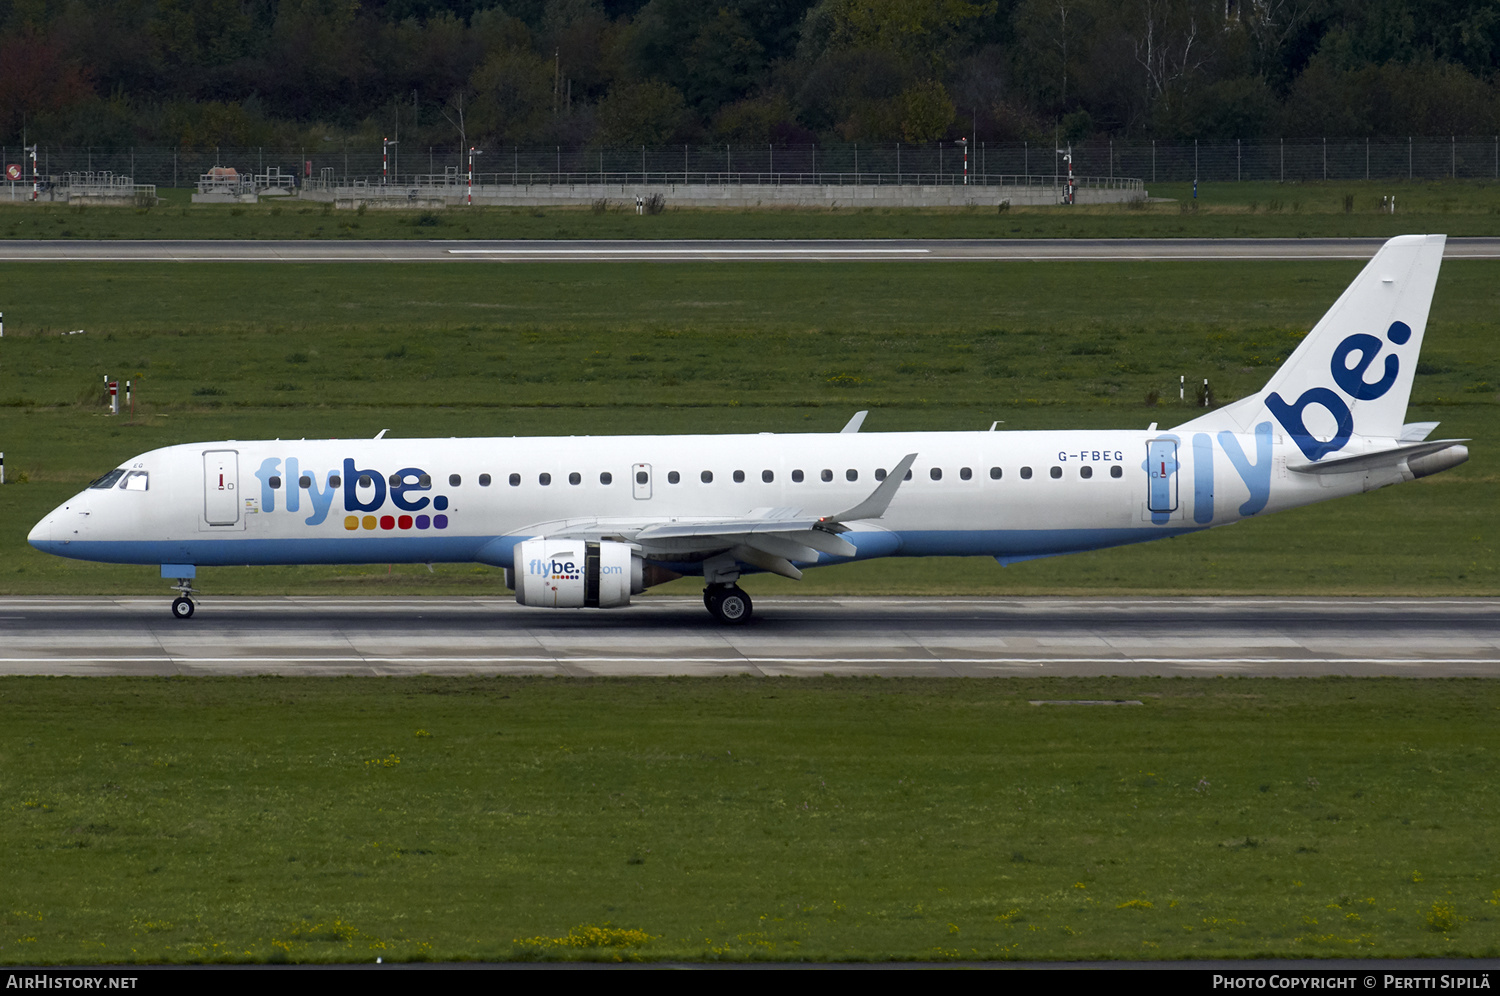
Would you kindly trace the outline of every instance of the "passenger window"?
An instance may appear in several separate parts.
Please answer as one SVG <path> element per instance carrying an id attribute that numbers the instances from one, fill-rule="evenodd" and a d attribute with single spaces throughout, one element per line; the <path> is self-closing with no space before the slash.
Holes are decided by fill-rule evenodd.
<path id="1" fill-rule="evenodd" d="M 308 475 L 300 475 L 298 483 L 300 488 L 307 489 L 311 488 L 312 484 L 312 478 Z"/>
<path id="2" fill-rule="evenodd" d="M 774 480 L 774 473 L 770 470 L 763 470 L 761 477 L 764 483 L 772 483 Z"/>
<path id="3" fill-rule="evenodd" d="M 612 484 L 612 473 L 605 471 L 607 472 L 601 472 L 600 477 L 600 483 L 607 486 Z"/>
<path id="4" fill-rule="evenodd" d="M 373 481 L 371 477 L 367 475 L 362 475 L 358 478 L 357 485 L 361 488 L 369 488 L 373 486 Z"/>
<path id="5" fill-rule="evenodd" d="M 733 479 L 735 483 L 743 483 L 745 479 L 745 473 L 741 470 L 735 470 L 733 473 Z"/>
<path id="6" fill-rule="evenodd" d="M 846 480 L 851 482 L 858 481 L 858 471 L 854 469 L 848 469 L 846 472 Z"/>
<path id="7" fill-rule="evenodd" d="M 1053 466 L 1050 470 L 1050 477 L 1053 479 L 1060 479 L 1062 476 L 1062 469 L 1058 466 Z"/>
<path id="8" fill-rule="evenodd" d="M 389 480 L 390 486 L 394 488 L 400 486 L 402 482 L 402 478 L 400 474 L 391 474 Z"/>
<path id="9" fill-rule="evenodd" d="M 929 474 L 932 481 L 940 481 L 942 478 L 942 469 L 935 467 L 931 468 Z"/>
<path id="10" fill-rule="evenodd" d="M 457 474 L 451 474 L 449 477 L 449 485 L 453 487 L 457 487 L 461 485 L 461 476 Z"/>
<path id="11" fill-rule="evenodd" d="M 713 482 L 713 472 L 705 470 L 700 473 L 700 479 L 703 483 L 708 484 Z"/>
<path id="12" fill-rule="evenodd" d="M 823 482 L 831 482 L 833 479 L 833 472 L 829 469 L 825 469 L 821 471 L 820 477 Z"/>
<path id="13" fill-rule="evenodd" d="M 791 474 L 792 483 L 802 483 L 804 479 L 803 471 L 799 469 L 794 469 Z"/>
<path id="14" fill-rule="evenodd" d="M 966 481 L 972 479 L 973 473 L 971 468 L 967 467 L 963 467 L 960 471 L 960 479 Z"/>
<path id="15" fill-rule="evenodd" d="M 670 471 L 667 478 L 669 484 L 678 484 L 680 481 L 680 474 L 676 471 Z"/>
<path id="16" fill-rule="evenodd" d="M 268 481 L 269 487 L 273 490 L 280 489 L 282 482 L 281 476 L 271 476 Z M 126 484 L 122 484 L 122 488 L 124 488 Z"/>
<path id="17" fill-rule="evenodd" d="M 647 471 L 642 470 L 637 472 L 635 476 L 636 484 L 641 485 L 645 485 L 649 483 L 649 475 Z"/>
<path id="18" fill-rule="evenodd" d="M 903 481 L 908 481 L 912 480 L 913 476 L 913 470 L 908 469 L 903 477 Z"/>
<path id="19" fill-rule="evenodd" d="M 1032 478 L 1032 469 L 1028 466 L 1023 466 L 1020 470 L 1020 477 L 1024 480 L 1028 480 Z"/>
<path id="20" fill-rule="evenodd" d="M 549 486 L 551 482 L 551 477 L 550 473 L 539 473 L 538 481 L 541 486 Z"/>
<path id="21" fill-rule="evenodd" d="M 486 473 L 480 475 L 478 479 L 478 484 L 482 487 L 489 487 L 493 481 L 490 474 Z M 430 477 L 427 475 L 422 475 L 421 482 L 424 487 L 430 486 Z"/>
<path id="22" fill-rule="evenodd" d="M 337 488 L 342 486 L 341 474 L 330 474 L 328 480 L 331 487 Z"/>
<path id="23" fill-rule="evenodd" d="M 573 472 L 568 476 L 569 484 L 575 486 L 581 484 L 581 474 L 577 472 Z"/>
<path id="24" fill-rule="evenodd" d="M 998 480 L 1002 479 L 1002 469 L 997 466 L 990 468 L 989 475 L 992 480 Z"/>
<path id="25" fill-rule="evenodd" d="M 1085 465 L 1080 468 L 1080 477 L 1086 480 L 1092 478 L 1093 472 L 1093 467 Z"/>
<path id="26" fill-rule="evenodd" d="M 1111 477 L 1117 479 L 1122 477 L 1122 467 L 1119 465 L 1113 465 L 1110 471 Z"/>
<path id="27" fill-rule="evenodd" d="M 418 484 L 420 488 L 430 488 L 432 483 L 430 474 L 420 474 L 418 480 Z M 488 486 L 489 482 L 489 475 L 482 475 L 480 479 L 481 485 Z"/>
<path id="28" fill-rule="evenodd" d="M 887 476 L 887 470 L 884 468 L 877 468 L 874 473 L 874 476 L 877 481 L 884 481 Z"/>
<path id="29" fill-rule="evenodd" d="M 509 475 L 508 481 L 510 486 L 517 487 L 521 484 L 521 475 L 518 473 L 513 473 Z"/>

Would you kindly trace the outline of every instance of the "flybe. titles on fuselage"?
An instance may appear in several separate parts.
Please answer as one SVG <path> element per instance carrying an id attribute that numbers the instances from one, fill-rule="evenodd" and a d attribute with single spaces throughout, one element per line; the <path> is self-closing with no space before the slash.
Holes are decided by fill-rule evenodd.
<path id="1" fill-rule="evenodd" d="M 327 470 L 320 487 L 318 471 L 303 470 L 298 457 L 264 459 L 253 475 L 260 481 L 260 508 L 264 513 L 278 512 L 278 493 L 283 496 L 282 511 L 301 514 L 304 496 L 312 511 L 304 520 L 307 525 L 319 525 L 327 519 L 341 491 L 345 529 L 419 530 L 448 528 L 448 497 L 432 493 L 431 475 L 420 467 L 405 467 L 387 476 L 375 470 L 359 469 L 352 458 L 344 458 L 342 471 Z M 393 514 L 378 514 L 390 503 Z"/>

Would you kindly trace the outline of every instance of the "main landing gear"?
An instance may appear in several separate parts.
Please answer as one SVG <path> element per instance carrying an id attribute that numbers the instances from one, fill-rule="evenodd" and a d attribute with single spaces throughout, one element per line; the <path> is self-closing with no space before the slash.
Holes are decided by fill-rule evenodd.
<path id="1" fill-rule="evenodd" d="M 195 604 L 190 595 L 197 593 L 191 584 L 192 578 L 179 578 L 177 584 L 172 587 L 180 594 L 171 604 L 172 613 L 176 619 L 188 619 L 193 616 L 195 609 Z"/>
<path id="2" fill-rule="evenodd" d="M 718 622 L 728 625 L 742 625 L 750 619 L 753 607 L 750 597 L 736 585 L 712 584 L 704 589 L 704 605 Z"/>

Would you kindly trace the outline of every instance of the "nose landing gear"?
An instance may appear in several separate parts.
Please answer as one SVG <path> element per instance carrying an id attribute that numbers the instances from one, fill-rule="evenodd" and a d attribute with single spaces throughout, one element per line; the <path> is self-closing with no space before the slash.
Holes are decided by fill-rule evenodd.
<path id="1" fill-rule="evenodd" d="M 188 619 L 193 616 L 195 609 L 195 603 L 189 596 L 198 592 L 192 587 L 191 578 L 177 578 L 177 584 L 172 587 L 180 594 L 177 598 L 173 600 L 171 607 L 174 617 L 178 619 Z"/>
<path id="2" fill-rule="evenodd" d="M 751 618 L 753 607 L 750 597 L 736 585 L 713 584 L 704 589 L 704 600 L 705 606 L 718 622 L 727 625 L 742 625 Z"/>

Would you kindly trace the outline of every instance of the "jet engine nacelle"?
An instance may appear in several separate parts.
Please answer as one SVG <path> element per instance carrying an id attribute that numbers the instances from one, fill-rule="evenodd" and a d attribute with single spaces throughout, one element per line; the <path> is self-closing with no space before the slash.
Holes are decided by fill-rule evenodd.
<path id="1" fill-rule="evenodd" d="M 628 544 L 610 541 L 590 542 L 575 540 L 541 538 L 522 542 L 515 547 L 513 567 L 507 580 L 515 590 L 517 601 L 522 605 L 555 608 L 599 607 L 610 608 L 628 605 L 631 595 L 644 591 L 642 559 Z"/>

